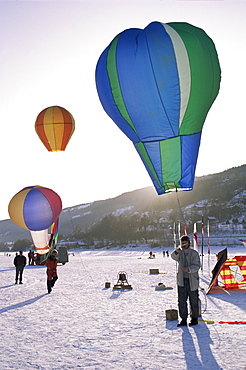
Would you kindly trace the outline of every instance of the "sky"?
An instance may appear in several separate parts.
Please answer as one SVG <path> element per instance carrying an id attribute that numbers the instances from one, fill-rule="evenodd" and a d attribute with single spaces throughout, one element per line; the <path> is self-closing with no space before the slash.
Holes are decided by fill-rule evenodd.
<path id="1" fill-rule="evenodd" d="M 144 28 L 153 21 L 159 21 L 164 23 L 182 21 L 190 23 L 205 30 L 215 43 L 221 65 L 222 77 L 219 95 L 210 110 L 204 125 L 196 172 L 196 177 L 219 172 L 245 163 L 245 68 L 246 52 L 244 45 L 246 34 L 245 16 L 246 2 L 240 1 L 130 0 L 35 1 L 20 1 L 0 1 L 0 101 L 1 143 L 0 147 L 1 171 L 0 220 L 9 218 L 8 203 L 15 194 L 26 186 L 39 185 L 50 188 L 59 194 L 63 203 L 63 208 L 76 205 L 114 197 L 126 192 L 152 185 L 150 178 L 131 142 L 107 115 L 102 107 L 97 94 L 95 82 L 95 70 L 98 59 L 103 51 L 117 34 L 128 28 Z M 34 126 L 37 115 L 45 108 L 54 105 L 62 106 L 71 112 L 75 120 L 76 128 L 65 152 L 48 152 L 36 134 Z"/>

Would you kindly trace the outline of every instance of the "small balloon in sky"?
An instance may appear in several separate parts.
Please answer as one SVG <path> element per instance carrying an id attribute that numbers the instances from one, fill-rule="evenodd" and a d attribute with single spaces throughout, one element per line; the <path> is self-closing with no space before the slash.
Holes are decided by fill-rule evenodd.
<path id="1" fill-rule="evenodd" d="M 60 214 L 62 210 L 62 202 L 60 197 L 57 193 L 50 189 L 40 186 L 31 186 L 23 189 L 13 196 L 9 203 L 8 209 L 9 215 L 12 221 L 17 225 L 25 229 L 32 231 L 39 231 L 47 229 L 56 221 Z"/>
<path id="2" fill-rule="evenodd" d="M 48 151 L 64 151 L 75 129 L 75 121 L 71 113 L 65 109 L 61 107 L 57 106 L 51 106 L 41 111 L 37 117 L 35 124 L 35 128 L 36 132 Z"/>
<path id="3" fill-rule="evenodd" d="M 193 190 L 195 171 L 203 125 L 209 110 L 218 94 L 220 86 L 221 72 L 217 52 L 213 41 L 203 30 L 187 23 L 178 22 L 164 24 L 159 22 L 152 22 L 144 29 L 131 28 L 124 31 L 117 35 L 103 52 L 98 60 L 96 68 L 96 85 L 100 101 L 105 111 L 133 143 L 143 162 L 159 195 L 173 190 Z"/>

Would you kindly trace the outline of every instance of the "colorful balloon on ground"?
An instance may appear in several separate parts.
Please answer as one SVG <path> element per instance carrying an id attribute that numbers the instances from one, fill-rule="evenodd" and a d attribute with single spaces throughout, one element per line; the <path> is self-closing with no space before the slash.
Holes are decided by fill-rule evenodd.
<path id="1" fill-rule="evenodd" d="M 15 195 L 11 200 L 8 207 L 9 215 L 12 221 L 19 226 L 25 229 L 34 231 L 38 231 L 47 229 L 56 221 L 60 214 L 62 210 L 62 202 L 60 196 L 55 192 L 51 189 L 39 186 L 31 186 L 23 189 Z"/>
<path id="2" fill-rule="evenodd" d="M 57 106 L 51 106 L 41 111 L 37 117 L 35 124 L 35 128 L 36 132 L 48 151 L 64 151 L 75 129 L 75 122 L 72 114 L 65 109 L 61 107 Z"/>
<path id="3" fill-rule="evenodd" d="M 164 24 L 157 22 L 152 22 L 144 29 L 128 29 L 117 35 L 101 55 L 98 61 L 96 69 L 96 82 L 98 94 L 102 105 L 106 112 L 133 143 L 141 158 L 153 182 L 158 194 L 162 194 L 176 189 L 192 190 L 194 182 L 195 171 L 201 136 L 202 128 L 207 114 L 219 91 L 221 74 L 219 62 L 214 43 L 203 30 L 187 23 L 172 23 Z"/>

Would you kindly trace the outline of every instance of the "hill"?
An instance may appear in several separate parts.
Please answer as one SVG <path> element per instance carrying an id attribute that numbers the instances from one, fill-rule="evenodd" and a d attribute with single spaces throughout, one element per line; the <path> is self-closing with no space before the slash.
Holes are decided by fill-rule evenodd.
<path id="1" fill-rule="evenodd" d="M 91 203 L 78 205 L 63 209 L 60 218 L 59 234 L 65 238 L 70 235 L 74 235 L 78 234 L 91 232 L 92 235 L 105 218 L 111 216 L 111 220 L 117 218 L 121 223 L 123 219 L 133 220 L 133 216 L 142 222 L 137 228 L 147 228 L 143 223 L 143 216 L 155 230 L 154 224 L 159 223 L 159 228 L 171 228 L 174 222 L 185 220 L 188 225 L 197 222 L 201 222 L 202 217 L 212 219 L 213 233 L 224 225 L 224 229 L 229 228 L 229 233 L 235 230 L 245 234 L 246 186 L 246 165 L 229 169 L 223 172 L 206 176 L 196 178 L 193 191 L 185 192 L 171 193 L 159 196 L 156 193 L 154 187 L 149 187 L 125 193 L 111 199 L 96 201 Z M 19 239 L 31 239 L 29 231 L 22 229 L 14 224 L 11 220 L 4 220 L 0 222 L 0 242 L 14 242 Z"/>

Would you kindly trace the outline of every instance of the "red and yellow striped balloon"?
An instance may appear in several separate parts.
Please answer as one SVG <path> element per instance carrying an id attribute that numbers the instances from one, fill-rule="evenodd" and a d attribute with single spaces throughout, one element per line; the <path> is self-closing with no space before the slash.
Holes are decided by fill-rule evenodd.
<path id="1" fill-rule="evenodd" d="M 75 122 L 73 117 L 71 113 L 64 108 L 57 106 L 51 106 L 41 111 L 37 117 L 35 124 L 35 128 L 36 132 L 48 151 L 64 151 L 75 129 Z"/>

